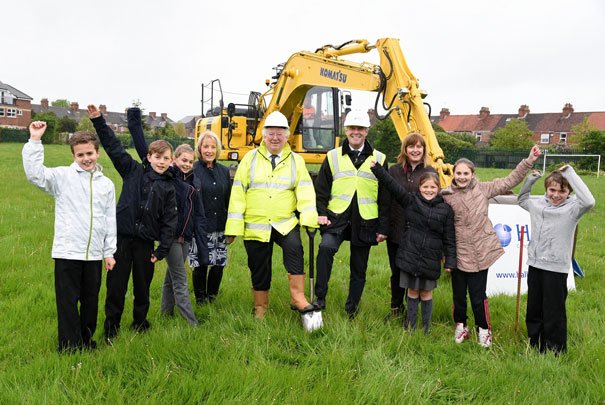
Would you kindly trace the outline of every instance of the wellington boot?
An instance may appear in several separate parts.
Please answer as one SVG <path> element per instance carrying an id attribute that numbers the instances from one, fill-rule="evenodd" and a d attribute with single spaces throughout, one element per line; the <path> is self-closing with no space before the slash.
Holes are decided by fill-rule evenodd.
<path id="1" fill-rule="evenodd" d="M 254 309 L 253 314 L 255 319 L 263 319 L 265 316 L 268 309 L 268 299 L 269 291 L 261 291 L 253 290 L 254 304 Z"/>
<path id="2" fill-rule="evenodd" d="M 305 309 L 311 305 L 306 299 L 304 293 L 304 275 L 293 275 L 289 274 L 289 283 L 291 298 L 291 307 L 296 308 L 299 312 L 303 312 Z"/>

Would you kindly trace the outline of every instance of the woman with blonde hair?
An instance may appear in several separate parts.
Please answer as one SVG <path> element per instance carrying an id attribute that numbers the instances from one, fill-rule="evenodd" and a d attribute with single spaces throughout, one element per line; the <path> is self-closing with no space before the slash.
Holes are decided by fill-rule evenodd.
<path id="1" fill-rule="evenodd" d="M 198 138 L 197 150 L 198 160 L 193 167 L 194 175 L 201 180 L 202 195 L 207 223 L 206 230 L 207 234 L 209 255 L 208 261 L 210 266 L 194 266 L 192 278 L 196 303 L 201 304 L 207 301 L 212 302 L 216 299 L 219 289 L 223 274 L 223 269 L 227 263 L 227 242 L 224 233 L 231 187 L 228 168 L 216 162 L 221 153 L 221 142 L 217 135 L 211 131 L 205 131 Z"/>

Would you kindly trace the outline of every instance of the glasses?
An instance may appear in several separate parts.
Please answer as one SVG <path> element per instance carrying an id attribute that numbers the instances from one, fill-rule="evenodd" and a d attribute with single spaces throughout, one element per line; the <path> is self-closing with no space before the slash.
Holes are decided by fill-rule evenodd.
<path id="1" fill-rule="evenodd" d="M 270 132 L 272 133 L 266 132 L 264 135 L 265 137 L 270 138 L 284 138 L 287 136 L 285 132 Z"/>

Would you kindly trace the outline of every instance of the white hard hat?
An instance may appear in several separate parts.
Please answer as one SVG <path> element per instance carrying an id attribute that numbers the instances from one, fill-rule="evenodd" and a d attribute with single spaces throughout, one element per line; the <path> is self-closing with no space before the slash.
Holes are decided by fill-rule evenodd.
<path id="1" fill-rule="evenodd" d="M 280 112 L 278 111 L 274 111 L 267 116 L 264 123 L 264 128 L 273 127 L 278 127 L 282 128 L 289 129 L 289 125 L 287 120 L 285 116 Z"/>
<path id="2" fill-rule="evenodd" d="M 344 127 L 352 126 L 356 126 L 360 127 L 369 128 L 370 126 L 369 115 L 365 112 L 357 110 L 351 110 L 346 116 L 344 123 Z"/>

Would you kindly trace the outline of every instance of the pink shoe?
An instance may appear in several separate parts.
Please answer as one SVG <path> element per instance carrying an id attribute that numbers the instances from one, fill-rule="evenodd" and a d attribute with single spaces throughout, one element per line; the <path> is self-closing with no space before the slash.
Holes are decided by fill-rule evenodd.
<path id="1" fill-rule="evenodd" d="M 462 323 L 456 323 L 455 332 L 455 342 L 459 344 L 468 339 L 469 337 L 469 329 Z"/>

